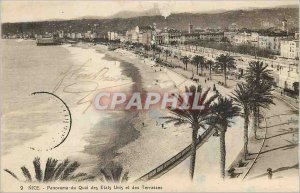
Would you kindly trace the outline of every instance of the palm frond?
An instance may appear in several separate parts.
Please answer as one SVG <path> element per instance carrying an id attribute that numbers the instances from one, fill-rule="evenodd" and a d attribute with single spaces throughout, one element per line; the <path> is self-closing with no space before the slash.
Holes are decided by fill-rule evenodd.
<path id="1" fill-rule="evenodd" d="M 119 164 L 114 162 L 110 162 L 105 168 L 101 168 L 100 171 L 100 172 L 102 175 L 101 181 L 107 182 L 118 183 L 126 182 L 129 178 L 128 177 L 129 172 L 125 171 L 124 171 L 123 167 Z"/>
<path id="2" fill-rule="evenodd" d="M 76 181 L 87 181 L 92 180 L 96 177 L 95 176 L 89 175 L 86 173 L 78 173 L 78 174 L 70 176 L 69 179 L 69 180 Z"/>
<path id="3" fill-rule="evenodd" d="M 233 104 L 233 100 L 226 97 L 219 96 L 218 98 L 218 102 L 213 104 L 211 107 L 211 111 L 213 115 L 211 119 L 210 120 L 210 124 L 219 125 L 223 126 L 220 128 L 226 128 L 230 126 L 230 123 L 232 123 L 232 119 L 237 116 L 239 115 L 239 113 L 240 109 L 236 106 Z"/>
<path id="4" fill-rule="evenodd" d="M 18 180 L 19 180 L 17 176 L 11 171 L 7 169 L 4 169 L 4 171 L 8 173 L 13 177 Z"/>
<path id="5" fill-rule="evenodd" d="M 43 173 L 41 169 L 40 158 L 38 157 L 36 157 L 33 162 L 34 167 L 35 171 L 35 176 L 36 180 L 41 181 L 43 180 Z"/>
<path id="6" fill-rule="evenodd" d="M 60 178 L 62 180 L 68 180 L 69 178 L 75 171 L 80 165 L 79 163 L 75 161 L 75 162 L 69 164 L 64 170 Z"/>
<path id="7" fill-rule="evenodd" d="M 22 167 L 21 168 L 21 169 L 25 178 L 26 178 L 26 181 L 31 182 L 32 180 L 31 174 L 30 173 L 28 169 L 24 166 Z"/>
<path id="8" fill-rule="evenodd" d="M 48 158 L 47 160 L 45 169 L 44 174 L 44 179 L 43 181 L 45 182 L 51 180 L 55 174 L 55 169 L 57 165 L 58 161 L 58 160 L 52 158 Z"/>
<path id="9" fill-rule="evenodd" d="M 102 174 L 102 178 L 100 180 L 104 182 L 113 182 L 113 179 L 110 173 L 110 171 L 106 171 L 105 169 L 100 169 L 100 173 Z"/>
<path id="10" fill-rule="evenodd" d="M 121 180 L 121 183 L 127 182 L 129 179 L 128 175 L 129 177 L 129 173 L 130 172 L 126 171 L 123 176 Z"/>
<path id="11" fill-rule="evenodd" d="M 61 163 L 59 163 L 57 167 L 55 169 L 54 173 L 55 173 L 52 179 L 52 181 L 55 181 L 61 179 L 61 177 L 63 173 L 63 172 L 66 168 L 70 162 L 68 159 L 66 159 Z"/>

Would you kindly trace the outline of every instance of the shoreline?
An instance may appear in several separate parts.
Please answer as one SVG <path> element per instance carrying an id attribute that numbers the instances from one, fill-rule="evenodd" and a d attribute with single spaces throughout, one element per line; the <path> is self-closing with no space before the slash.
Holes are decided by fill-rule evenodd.
<path id="1" fill-rule="evenodd" d="M 162 129 L 154 123 L 162 116 L 165 116 L 167 112 L 156 111 L 154 116 L 150 115 L 152 113 L 140 113 L 136 119 L 137 121 L 136 128 L 141 134 L 138 138 L 116 151 L 120 154 L 114 158 L 114 160 L 123 164 L 125 168 L 129 170 L 130 174 L 135 178 L 139 178 L 143 175 L 175 155 L 187 146 L 190 145 L 190 132 L 187 126 L 175 127 L 171 124 L 166 125 L 166 129 L 157 132 L 157 128 Z M 94 49 L 106 54 L 108 57 L 113 58 L 119 61 L 126 62 L 133 66 L 139 68 L 142 78 L 143 86 L 145 90 L 152 89 L 163 91 L 180 90 L 191 84 L 196 84 L 184 76 L 164 67 L 154 67 L 154 61 L 147 59 L 142 59 L 138 56 L 125 50 L 119 49 L 112 51 L 105 50 L 105 46 L 97 45 Z M 235 134 L 242 133 L 238 129 L 239 121 L 236 124 L 230 131 L 229 139 L 237 135 Z M 236 157 L 241 148 L 235 149 L 230 153 L 228 164 Z M 215 162 L 219 159 L 219 156 L 213 155 L 210 159 L 207 168 L 215 166 Z M 218 145 L 217 138 L 212 137 L 209 142 L 214 150 Z M 213 173 L 206 168 L 205 175 L 209 176 Z M 203 88 L 211 86 L 210 84 L 204 84 L 204 82 L 200 84 L 204 87 Z M 142 125 L 142 120 L 147 125 L 144 129 Z M 187 164 L 188 160 L 181 163 L 182 166 Z M 206 150 L 203 149 L 199 151 L 203 151 L 207 154 Z M 201 160 L 205 159 L 201 154 Z M 175 174 L 174 171 L 169 172 Z M 165 174 L 166 176 L 170 176 L 169 174 Z M 163 175 L 162 179 L 166 179 Z M 179 174 L 184 172 L 182 170 Z M 156 146 L 159 149 L 155 149 Z M 236 154 L 235 151 L 239 151 Z"/>

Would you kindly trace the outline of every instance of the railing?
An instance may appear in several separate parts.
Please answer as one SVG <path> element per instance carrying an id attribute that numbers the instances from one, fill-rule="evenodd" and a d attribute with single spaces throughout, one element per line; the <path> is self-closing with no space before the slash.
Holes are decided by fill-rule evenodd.
<path id="1" fill-rule="evenodd" d="M 187 157 L 190 155 L 191 151 L 191 145 L 188 146 L 177 154 L 165 162 L 149 172 L 144 175 L 136 180 L 137 181 L 147 181 L 159 176 L 160 175 L 164 174 L 165 172 L 174 167 L 180 163 Z M 206 138 L 210 137 L 211 136 L 213 132 L 213 128 L 208 128 L 202 135 L 198 137 L 197 142 L 197 149 L 205 142 Z"/>

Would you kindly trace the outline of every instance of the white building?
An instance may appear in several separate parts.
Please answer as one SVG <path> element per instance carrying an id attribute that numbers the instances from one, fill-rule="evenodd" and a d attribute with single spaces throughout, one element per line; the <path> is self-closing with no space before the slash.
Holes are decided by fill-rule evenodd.
<path id="1" fill-rule="evenodd" d="M 131 42 L 136 43 L 138 42 L 139 34 L 140 31 L 139 26 L 136 26 L 136 27 L 132 29 L 127 31 L 126 34 L 126 41 L 130 41 Z"/>
<path id="2" fill-rule="evenodd" d="M 76 34 L 75 33 L 71 33 L 71 38 L 74 39 L 76 38 Z"/>
<path id="3" fill-rule="evenodd" d="M 281 46 L 280 53 L 282 57 L 286 58 L 295 59 L 299 59 L 299 40 L 281 40 Z"/>
<path id="4" fill-rule="evenodd" d="M 252 33 L 248 33 L 244 32 L 245 33 L 239 33 L 234 35 L 233 42 L 236 45 L 240 45 L 251 44 L 252 39 L 251 34 Z"/>
<path id="5" fill-rule="evenodd" d="M 109 30 L 108 35 L 108 39 L 111 40 L 116 40 L 120 39 L 117 32 L 110 32 Z"/>
<path id="6" fill-rule="evenodd" d="M 78 39 L 82 39 L 82 37 L 83 37 L 81 33 L 76 33 L 75 38 Z"/>
<path id="7" fill-rule="evenodd" d="M 278 86 L 282 88 L 287 89 L 294 90 L 294 84 L 298 82 L 299 84 L 299 70 L 297 65 L 290 65 L 285 67 L 281 66 L 279 69 L 278 73 L 279 77 Z"/>

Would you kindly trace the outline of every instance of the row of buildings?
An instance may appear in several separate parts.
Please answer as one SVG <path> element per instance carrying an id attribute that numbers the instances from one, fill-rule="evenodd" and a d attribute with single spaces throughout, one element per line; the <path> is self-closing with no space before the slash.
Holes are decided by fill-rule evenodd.
<path id="1" fill-rule="evenodd" d="M 182 31 L 170 28 L 158 29 L 155 23 L 151 26 L 137 26 L 129 30 L 125 33 L 109 32 L 107 36 L 109 40 L 119 40 L 122 42 L 126 41 L 134 43 L 165 45 L 175 45 L 195 43 L 203 41 L 222 42 L 228 42 L 233 45 L 237 46 L 242 45 L 250 46 L 257 48 L 268 50 L 277 55 L 281 55 L 281 57 L 292 59 L 299 59 L 299 33 L 289 33 L 287 29 L 287 20 L 283 19 L 281 29 L 271 29 L 264 31 L 237 30 L 233 31 L 209 30 L 201 30 L 193 29 L 193 25 L 189 23 L 188 31 Z"/>
<path id="2" fill-rule="evenodd" d="M 247 29 L 237 30 L 235 26 L 230 28 L 230 31 L 225 31 L 220 28 L 210 29 L 209 28 L 205 29 L 196 28 L 190 23 L 186 31 L 182 31 L 172 28 L 167 28 L 159 29 L 155 24 L 147 26 L 137 26 L 126 31 L 109 31 L 105 34 L 97 34 L 94 30 L 83 32 L 66 32 L 60 31 L 56 32 L 57 36 L 61 38 L 78 39 L 76 40 L 86 39 L 91 40 L 96 38 L 100 38 L 115 41 L 138 43 L 150 45 L 150 44 L 163 45 L 178 45 L 198 43 L 202 41 L 213 42 L 226 42 L 236 46 L 242 45 L 251 46 L 255 48 L 268 50 L 277 55 L 279 55 L 284 58 L 295 59 L 299 59 L 299 33 L 289 33 L 287 27 L 287 20 L 283 19 L 281 29 L 271 29 L 263 31 L 253 31 Z M 36 34 L 35 38 L 37 38 Z"/>

